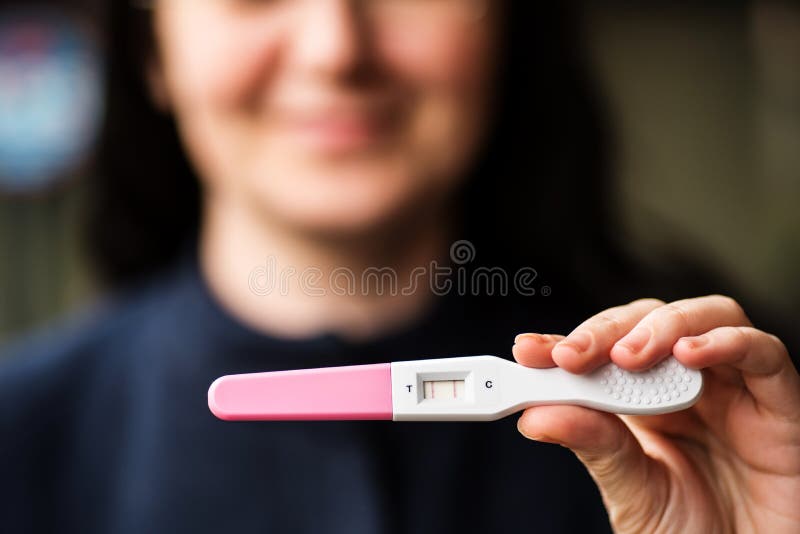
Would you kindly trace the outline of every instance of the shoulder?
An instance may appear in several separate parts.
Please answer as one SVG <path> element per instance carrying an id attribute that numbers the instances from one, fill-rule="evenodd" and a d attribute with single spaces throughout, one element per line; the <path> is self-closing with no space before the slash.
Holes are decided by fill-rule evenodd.
<path id="1" fill-rule="evenodd" d="M 0 348 L 0 427 L 9 430 L 72 416 L 73 410 L 90 389 L 125 373 L 132 362 L 129 356 L 142 341 L 144 333 L 159 321 L 159 313 L 164 313 L 164 303 L 170 299 L 169 282 L 165 279 L 148 283 L 130 291 L 109 296 L 97 301 L 81 312 L 57 324 L 45 328 Z"/>
<path id="2" fill-rule="evenodd" d="M 12 342 L 2 348 L 2 360 L 0 364 L 0 383 L 4 386 L 3 391 L 8 391 L 17 381 L 28 377 L 37 379 L 34 383 L 26 384 L 28 389 L 52 382 L 58 377 L 77 369 L 86 364 L 91 357 L 110 345 L 114 345 L 120 334 L 126 332 L 136 320 L 138 306 L 126 300 L 119 301 L 109 298 L 94 303 L 88 308 L 55 324 L 51 324 Z"/>
<path id="3" fill-rule="evenodd" d="M 44 531 L 50 531 L 50 516 L 41 516 L 38 502 L 68 502 L 90 484 L 89 480 L 76 482 L 74 469 L 78 469 L 81 477 L 106 476 L 76 466 L 100 462 L 116 451 L 124 438 L 131 398 L 133 371 L 149 364 L 131 356 L 144 353 L 143 346 L 152 345 L 153 335 L 148 342 L 141 336 L 168 311 L 163 305 L 175 292 L 161 285 L 149 284 L 131 292 L 107 297 L 64 321 L 0 348 L 0 479 L 9 482 L 0 491 L 0 512 L 13 529 L 33 532 L 35 524 Z M 76 490 L 65 497 L 64 487 L 72 487 Z"/>

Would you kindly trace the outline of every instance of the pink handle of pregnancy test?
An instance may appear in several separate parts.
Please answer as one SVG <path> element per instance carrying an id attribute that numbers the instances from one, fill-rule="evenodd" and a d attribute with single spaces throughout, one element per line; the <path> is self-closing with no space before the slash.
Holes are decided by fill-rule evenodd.
<path id="1" fill-rule="evenodd" d="M 208 393 L 208 404 L 210 409 L 218 418 L 229 421 L 280 420 L 393 420 L 393 411 L 391 385 L 391 363 L 355 366 L 283 371 L 224 376 L 216 380 L 211 386 Z"/>

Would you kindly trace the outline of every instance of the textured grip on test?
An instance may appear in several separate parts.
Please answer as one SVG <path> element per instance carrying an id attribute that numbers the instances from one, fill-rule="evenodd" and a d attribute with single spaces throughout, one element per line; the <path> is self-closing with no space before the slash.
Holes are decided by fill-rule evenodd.
<path id="1" fill-rule="evenodd" d="M 607 365 L 603 370 L 600 381 L 604 388 L 605 393 L 618 402 L 630 405 L 658 407 L 679 399 L 688 393 L 692 382 L 696 379 L 689 370 L 678 363 L 673 357 L 663 361 L 654 367 L 644 372 L 634 373 L 620 368 L 614 364 Z"/>

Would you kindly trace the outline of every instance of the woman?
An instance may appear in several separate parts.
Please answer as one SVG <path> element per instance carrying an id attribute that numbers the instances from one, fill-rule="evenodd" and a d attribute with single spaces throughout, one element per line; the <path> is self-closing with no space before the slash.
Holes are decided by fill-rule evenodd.
<path id="1" fill-rule="evenodd" d="M 156 0 L 149 11 L 114 5 L 108 127 L 94 205 L 93 249 L 109 281 L 125 291 L 82 324 L 14 349 L 20 353 L 0 374 L 4 524 L 14 531 L 137 532 L 273 531 L 278 532 L 606 531 L 610 524 L 618 532 L 798 531 L 797 497 L 800 493 L 800 380 L 780 339 L 755 328 L 735 300 L 717 295 L 667 302 L 644 296 L 671 296 L 669 288 L 640 277 L 614 248 L 613 204 L 605 197 L 602 138 L 562 8 L 467 0 L 222 0 L 215 2 Z M 645 369 L 670 353 L 707 374 L 706 392 L 695 408 L 674 415 L 625 419 L 579 407 L 553 406 L 528 409 L 517 422 L 522 435 L 568 448 L 534 447 L 518 437 L 507 420 L 491 424 L 290 423 L 232 424 L 214 420 L 205 406 L 205 390 L 215 377 L 230 373 L 500 352 L 518 332 L 512 353 L 522 364 L 584 373 L 612 359 L 627 370 Z M 455 239 L 468 239 L 483 266 L 534 266 L 553 295 L 436 294 L 424 283 L 411 291 L 339 290 L 331 274 L 387 266 L 402 281 L 430 263 L 465 265 L 464 258 L 447 256 Z M 311 288 L 286 273 L 318 269 Z M 279 290 L 260 279 L 267 272 L 281 273 Z"/>

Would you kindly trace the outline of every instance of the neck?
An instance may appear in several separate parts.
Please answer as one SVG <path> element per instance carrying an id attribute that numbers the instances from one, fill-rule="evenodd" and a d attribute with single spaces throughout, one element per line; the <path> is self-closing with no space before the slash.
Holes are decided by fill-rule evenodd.
<path id="1" fill-rule="evenodd" d="M 200 243 L 201 270 L 212 292 L 225 309 L 241 322 L 264 333 L 284 338 L 302 338 L 324 333 L 334 333 L 351 340 L 365 340 L 379 336 L 414 320 L 430 305 L 433 295 L 426 277 L 419 278 L 419 283 L 413 284 L 415 268 L 426 267 L 433 261 L 445 263 L 450 227 L 446 216 L 415 217 L 413 224 L 396 225 L 402 228 L 346 239 L 324 238 L 284 229 L 280 225 L 267 223 L 257 215 L 209 198 L 206 203 Z"/>

